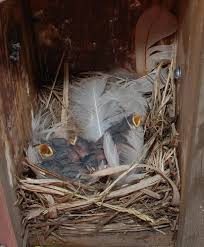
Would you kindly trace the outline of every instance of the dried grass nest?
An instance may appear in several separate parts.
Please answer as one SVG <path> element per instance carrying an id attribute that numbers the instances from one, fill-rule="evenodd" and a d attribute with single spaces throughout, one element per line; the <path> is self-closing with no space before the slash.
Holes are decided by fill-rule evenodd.
<path id="1" fill-rule="evenodd" d="M 171 230 L 176 230 L 179 208 L 179 203 L 180 175 L 177 157 L 178 134 L 175 127 L 176 115 L 176 90 L 174 82 L 173 67 L 173 61 L 168 65 L 168 74 L 164 88 L 160 88 L 160 75 L 163 64 L 160 64 L 156 70 L 156 78 L 153 83 L 154 87 L 153 92 L 149 99 L 151 108 L 147 115 L 144 125 L 145 135 L 145 146 L 146 158 L 143 164 L 136 164 L 120 166 L 115 168 L 108 168 L 99 172 L 95 172 L 95 176 L 109 177 L 106 183 L 97 182 L 91 185 L 87 185 L 69 181 L 56 176 L 56 174 L 47 174 L 53 177 L 42 179 L 34 179 L 27 177 L 22 177 L 18 179 L 17 195 L 18 199 L 17 203 L 21 209 L 23 221 L 23 225 L 25 229 L 24 237 L 27 238 L 27 236 L 35 238 L 42 235 L 45 239 L 51 236 L 62 240 L 70 235 L 80 235 L 98 232 L 102 233 L 135 232 L 150 230 L 162 231 L 162 229 L 170 226 Z M 146 171 L 146 175 L 133 184 L 121 187 L 115 186 L 122 178 L 137 167 L 143 167 Z M 23 165 L 36 168 L 35 165 L 26 160 Z"/>

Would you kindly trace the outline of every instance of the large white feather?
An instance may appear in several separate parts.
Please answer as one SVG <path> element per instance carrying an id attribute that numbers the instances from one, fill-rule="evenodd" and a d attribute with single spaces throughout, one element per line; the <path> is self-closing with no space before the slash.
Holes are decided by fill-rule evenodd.
<path id="1" fill-rule="evenodd" d="M 71 88 L 71 110 L 73 114 L 76 119 L 78 124 L 82 131 L 82 136 L 90 141 L 96 141 L 101 138 L 107 129 L 117 122 L 121 120 L 124 116 L 124 112 L 119 106 L 116 101 L 113 101 L 111 97 L 106 97 L 106 94 L 104 93 L 107 81 L 107 76 L 100 76 L 102 77 L 97 77 L 85 79 L 82 80 L 80 86 L 75 86 Z"/>
<path id="2" fill-rule="evenodd" d="M 111 137 L 110 133 L 106 132 L 104 135 L 103 143 L 104 153 L 107 161 L 110 166 L 114 167 L 119 165 L 119 156 L 116 145 L 115 144 L 113 141 L 112 137 Z"/>
<path id="3" fill-rule="evenodd" d="M 121 145 L 120 158 L 120 164 L 122 164 L 126 165 L 131 164 L 134 162 L 139 162 L 142 156 L 142 153 L 144 145 L 144 132 L 142 128 L 132 128 L 132 129 L 128 131 L 127 135 L 125 135 L 126 141 L 127 139 L 127 144 L 123 144 Z"/>

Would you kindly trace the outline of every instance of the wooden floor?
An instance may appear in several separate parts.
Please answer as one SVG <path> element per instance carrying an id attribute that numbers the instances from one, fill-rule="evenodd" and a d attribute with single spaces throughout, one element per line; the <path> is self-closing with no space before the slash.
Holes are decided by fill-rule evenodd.
<path id="1" fill-rule="evenodd" d="M 69 239 L 65 240 L 64 238 L 64 243 L 58 240 L 50 238 L 44 243 L 43 242 L 40 244 L 44 244 L 48 245 L 54 244 L 54 246 L 73 247 L 174 247 L 175 245 L 174 237 L 172 232 L 168 230 L 165 230 L 164 234 L 154 231 L 156 232 L 138 232 L 123 234 L 102 234 L 94 236 L 69 237 Z M 37 242 L 34 240 L 32 240 L 30 245 L 34 246 Z"/>

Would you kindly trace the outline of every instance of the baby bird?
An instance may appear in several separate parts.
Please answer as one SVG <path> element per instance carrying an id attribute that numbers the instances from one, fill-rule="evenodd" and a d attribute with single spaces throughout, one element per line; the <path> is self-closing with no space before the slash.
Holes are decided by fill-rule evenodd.
<path id="1" fill-rule="evenodd" d="M 42 159 L 40 166 L 52 172 L 56 173 L 60 175 L 74 180 L 78 180 L 84 174 L 88 174 L 88 169 L 80 162 L 80 158 L 77 152 L 75 151 L 73 146 L 67 143 L 67 140 L 63 138 L 54 138 L 45 144 L 42 144 L 39 146 L 39 151 L 41 155 Z M 40 146 L 43 147 L 42 145 L 44 145 L 44 149 L 40 149 Z"/>
<path id="2" fill-rule="evenodd" d="M 93 144 L 88 142 L 88 141 L 80 137 L 79 138 L 78 136 L 76 141 L 74 146 L 73 144 L 73 148 L 74 150 L 78 155 L 81 160 L 82 159 L 90 153 L 92 148 Z"/>
<path id="3" fill-rule="evenodd" d="M 106 168 L 107 163 L 103 149 L 95 149 L 97 150 L 93 150 L 93 152 L 83 158 L 82 162 L 88 169 L 91 172 L 102 169 Z"/>

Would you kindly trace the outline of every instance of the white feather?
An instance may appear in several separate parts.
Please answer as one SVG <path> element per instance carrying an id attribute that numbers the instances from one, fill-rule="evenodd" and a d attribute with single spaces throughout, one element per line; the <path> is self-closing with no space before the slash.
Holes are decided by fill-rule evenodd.
<path id="1" fill-rule="evenodd" d="M 128 88 L 132 90 L 136 90 L 139 93 L 143 93 L 141 94 L 147 93 L 151 93 L 153 90 L 155 80 L 158 75 L 157 74 L 157 69 L 156 69 L 144 76 L 137 79 L 128 80 L 122 87 Z M 159 73 L 161 84 L 161 88 L 163 88 L 166 82 L 167 77 L 168 73 L 168 68 L 162 68 L 161 71 L 160 75 Z"/>
<path id="2" fill-rule="evenodd" d="M 50 134 L 50 131 L 48 131 L 49 127 L 51 123 L 51 118 L 49 114 L 47 113 L 43 113 L 42 109 L 41 108 L 33 119 L 32 117 L 32 144 L 35 145 L 41 143 L 42 140 L 46 140 L 48 135 Z"/>
<path id="3" fill-rule="evenodd" d="M 107 161 L 110 166 L 114 167 L 119 165 L 119 156 L 116 145 L 115 144 L 113 141 L 112 137 L 111 137 L 110 133 L 106 132 L 104 135 L 103 143 L 104 153 Z"/>
<path id="4" fill-rule="evenodd" d="M 133 88 L 118 87 L 113 85 L 111 89 L 107 92 L 107 96 L 118 102 L 119 106 L 124 109 L 124 110 L 126 117 L 132 114 L 140 114 L 138 115 L 144 116 L 146 113 L 146 107 L 147 103 L 146 100 L 141 93 L 138 92 Z"/>
<path id="5" fill-rule="evenodd" d="M 175 44 L 171 44 L 173 45 L 160 45 L 151 47 L 147 50 L 146 57 L 146 66 L 148 71 L 150 71 L 157 66 L 158 63 L 164 60 L 171 61 L 175 56 L 176 48 Z"/>
<path id="6" fill-rule="evenodd" d="M 115 123 L 121 120 L 124 116 L 124 112 L 115 101 L 114 101 L 104 93 L 107 81 L 107 76 L 97 77 L 85 79 L 81 80 L 81 85 L 77 87 L 75 86 L 71 88 L 71 110 L 73 114 L 76 119 L 78 124 L 82 131 L 82 136 L 90 141 L 96 141 L 102 137 L 106 130 L 110 127 Z"/>
<path id="7" fill-rule="evenodd" d="M 120 160 L 120 164 L 123 164 L 128 165 L 133 163 L 134 162 L 139 162 L 142 156 L 142 153 L 144 145 L 144 132 L 142 128 L 138 128 L 134 129 L 129 130 L 127 135 L 125 137 L 127 141 L 127 144 L 123 144 L 121 145 Z"/>
<path id="8" fill-rule="evenodd" d="M 34 147 L 30 144 L 29 143 L 28 149 L 26 151 L 26 155 L 29 161 L 33 163 L 34 164 L 38 164 L 42 162 L 40 161 L 42 161 L 40 156 L 36 147 Z"/>
<path id="9" fill-rule="evenodd" d="M 40 143 L 44 141 L 48 141 L 51 137 L 57 137 L 57 136 L 60 131 L 60 129 L 64 128 L 65 125 L 66 124 L 61 122 L 53 124 L 53 120 L 51 114 L 47 112 L 43 113 L 43 109 L 40 109 L 34 118 L 32 118 L 32 144 L 35 145 Z"/>

